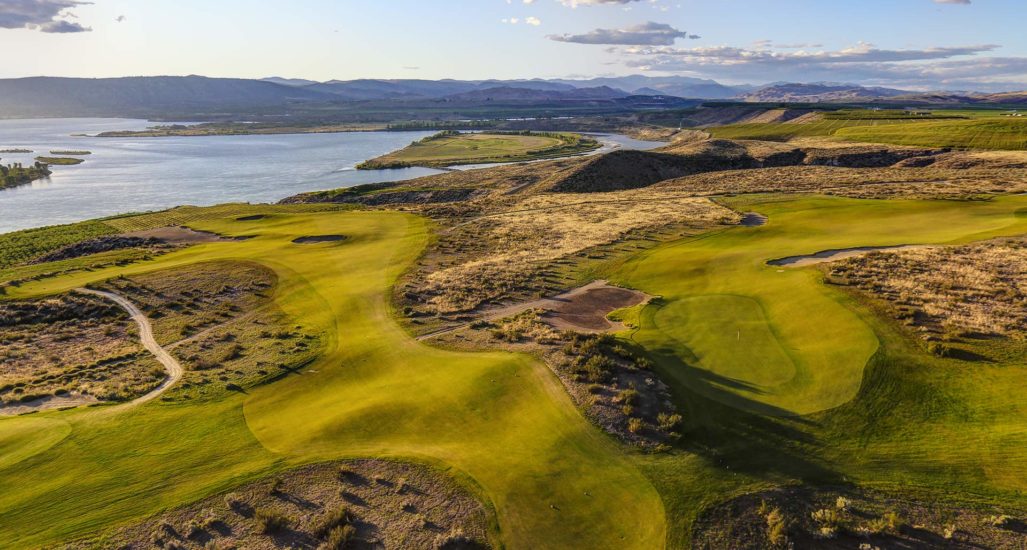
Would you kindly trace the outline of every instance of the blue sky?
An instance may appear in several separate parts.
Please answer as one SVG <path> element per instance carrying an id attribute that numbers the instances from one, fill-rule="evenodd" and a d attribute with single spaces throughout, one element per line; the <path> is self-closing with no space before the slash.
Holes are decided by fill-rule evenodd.
<path id="1" fill-rule="evenodd" d="M 191 74 L 255 78 L 274 75 L 318 80 L 364 78 L 488 78 L 583 77 L 635 74 L 696 76 L 731 83 L 762 83 L 774 81 L 835 81 L 923 89 L 1027 89 L 1027 33 L 1023 32 L 1024 0 L 532 0 L 91 0 L 0 0 L 0 47 L 8 54 L 0 68 L 0 77 L 42 75 L 95 77 L 132 75 Z"/>

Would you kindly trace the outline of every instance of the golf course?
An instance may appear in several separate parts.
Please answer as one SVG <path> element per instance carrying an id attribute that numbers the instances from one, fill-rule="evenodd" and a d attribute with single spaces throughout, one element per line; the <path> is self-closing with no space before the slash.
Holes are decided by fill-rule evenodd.
<path id="1" fill-rule="evenodd" d="M 1022 361 L 977 363 L 932 357 L 861 299 L 825 283 L 819 269 L 767 266 L 768 260 L 847 247 L 962 243 L 1027 232 L 1027 197 L 1007 196 L 986 201 L 864 200 L 822 196 L 755 195 L 721 199 L 726 207 L 767 216 L 765 226 L 728 226 L 603 261 L 595 271 L 614 283 L 660 297 L 646 306 L 628 311 L 632 328 L 617 337 L 645 349 L 685 416 L 682 439 L 666 452 L 652 454 L 626 448 L 584 419 L 550 368 L 533 356 L 502 351 L 453 352 L 416 341 L 395 323 L 388 296 L 392 285 L 429 243 L 431 225 L 417 215 L 384 211 L 312 211 L 298 207 L 234 206 L 192 211 L 188 227 L 238 239 L 203 243 L 126 265 L 70 272 L 8 287 L 4 300 L 54 295 L 117 277 L 156 273 L 213 261 L 252 262 L 275 271 L 274 301 L 288 316 L 324 338 L 324 350 L 312 363 L 277 380 L 216 399 L 155 401 L 130 406 L 81 408 L 0 419 L 0 540 L 20 548 L 48 545 L 102 531 L 304 464 L 344 458 L 391 457 L 434 465 L 465 481 L 496 515 L 492 544 L 513 548 L 648 548 L 689 546 L 694 522 L 704 507 L 729 495 L 791 481 L 868 484 L 941 498 L 957 489 L 984 501 L 1020 506 L 1027 484 L 1018 472 L 1027 456 L 1024 405 L 1004 391 L 1027 366 Z"/>

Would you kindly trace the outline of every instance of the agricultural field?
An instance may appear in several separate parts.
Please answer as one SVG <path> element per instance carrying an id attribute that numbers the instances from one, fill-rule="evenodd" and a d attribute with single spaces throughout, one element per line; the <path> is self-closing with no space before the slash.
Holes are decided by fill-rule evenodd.
<path id="1" fill-rule="evenodd" d="M 597 140 L 570 133 L 537 132 L 481 133 L 462 133 L 454 131 L 444 131 L 413 143 L 404 149 L 359 164 L 358 169 L 402 168 L 411 166 L 442 167 L 461 165 L 526 161 L 578 154 L 599 148 Z"/>

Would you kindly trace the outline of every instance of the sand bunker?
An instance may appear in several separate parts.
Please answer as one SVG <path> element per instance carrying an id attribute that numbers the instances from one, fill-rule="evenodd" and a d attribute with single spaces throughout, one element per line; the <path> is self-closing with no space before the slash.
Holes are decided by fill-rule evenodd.
<path id="1" fill-rule="evenodd" d="M 768 261 L 767 265 L 776 266 L 800 267 L 835 261 L 866 254 L 873 252 L 918 249 L 930 248 L 923 245 L 900 245 L 894 246 L 860 247 L 855 248 L 837 249 L 827 250 L 808 255 L 792 256 Z"/>
<path id="2" fill-rule="evenodd" d="M 581 293 L 558 296 L 549 300 L 550 305 L 546 307 L 547 311 L 543 316 L 543 320 L 557 329 L 585 332 L 603 332 L 622 329 L 624 325 L 607 320 L 607 315 L 615 310 L 640 304 L 650 298 L 642 292 L 608 285 L 602 280 L 600 286 L 589 288 Z"/>
<path id="3" fill-rule="evenodd" d="M 344 241 L 346 237 L 342 235 L 321 235 L 319 236 L 305 236 L 294 239 L 292 242 L 298 244 L 307 244 Z"/>
<path id="4" fill-rule="evenodd" d="M 193 244 L 222 241 L 231 239 L 223 237 L 215 233 L 194 230 L 183 226 L 178 226 L 174 227 L 166 227 L 122 234 L 128 237 L 155 238 L 168 243 L 177 244 Z"/>

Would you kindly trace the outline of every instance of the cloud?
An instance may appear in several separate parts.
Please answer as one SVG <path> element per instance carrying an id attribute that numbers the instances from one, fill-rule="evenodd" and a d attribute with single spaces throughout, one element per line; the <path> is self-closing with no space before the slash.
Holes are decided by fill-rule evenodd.
<path id="1" fill-rule="evenodd" d="M 938 4 L 952 4 L 967 5 L 971 4 L 971 0 L 932 0 Z"/>
<path id="2" fill-rule="evenodd" d="M 68 10 L 91 3 L 74 0 L 0 0 L 0 28 L 11 29 L 31 29 L 49 33 L 67 33 L 86 32 L 92 30 L 78 23 L 58 18 L 75 16 Z"/>
<path id="3" fill-rule="evenodd" d="M 556 41 L 585 44 L 627 45 L 666 46 L 671 46 L 679 38 L 689 37 L 686 32 L 680 31 L 669 25 L 650 21 L 646 23 L 622 29 L 597 29 L 584 34 L 574 35 L 550 35 L 549 38 Z"/>
<path id="4" fill-rule="evenodd" d="M 579 6 L 614 5 L 623 5 L 642 0 L 559 0 L 562 4 L 569 7 L 576 8 Z"/>
<path id="5" fill-rule="evenodd" d="M 841 81 L 857 81 L 864 84 L 929 89 L 982 89 L 988 87 L 1023 88 L 1027 82 L 1027 57 L 983 57 L 979 56 L 997 49 L 996 45 L 978 45 L 895 50 L 878 48 L 869 43 L 860 43 L 853 47 L 831 51 L 801 49 L 797 51 L 781 51 L 777 49 L 763 49 L 762 44 L 752 48 L 723 46 L 691 48 L 655 47 L 629 47 L 616 49 L 625 59 L 625 65 L 636 69 L 694 75 L 736 81 L 760 81 L 787 80 L 807 82 L 820 80 Z"/>
<path id="6" fill-rule="evenodd" d="M 530 25 L 534 26 L 538 26 L 542 23 L 540 19 L 536 17 L 530 16 L 525 18 L 524 23 Z"/>

